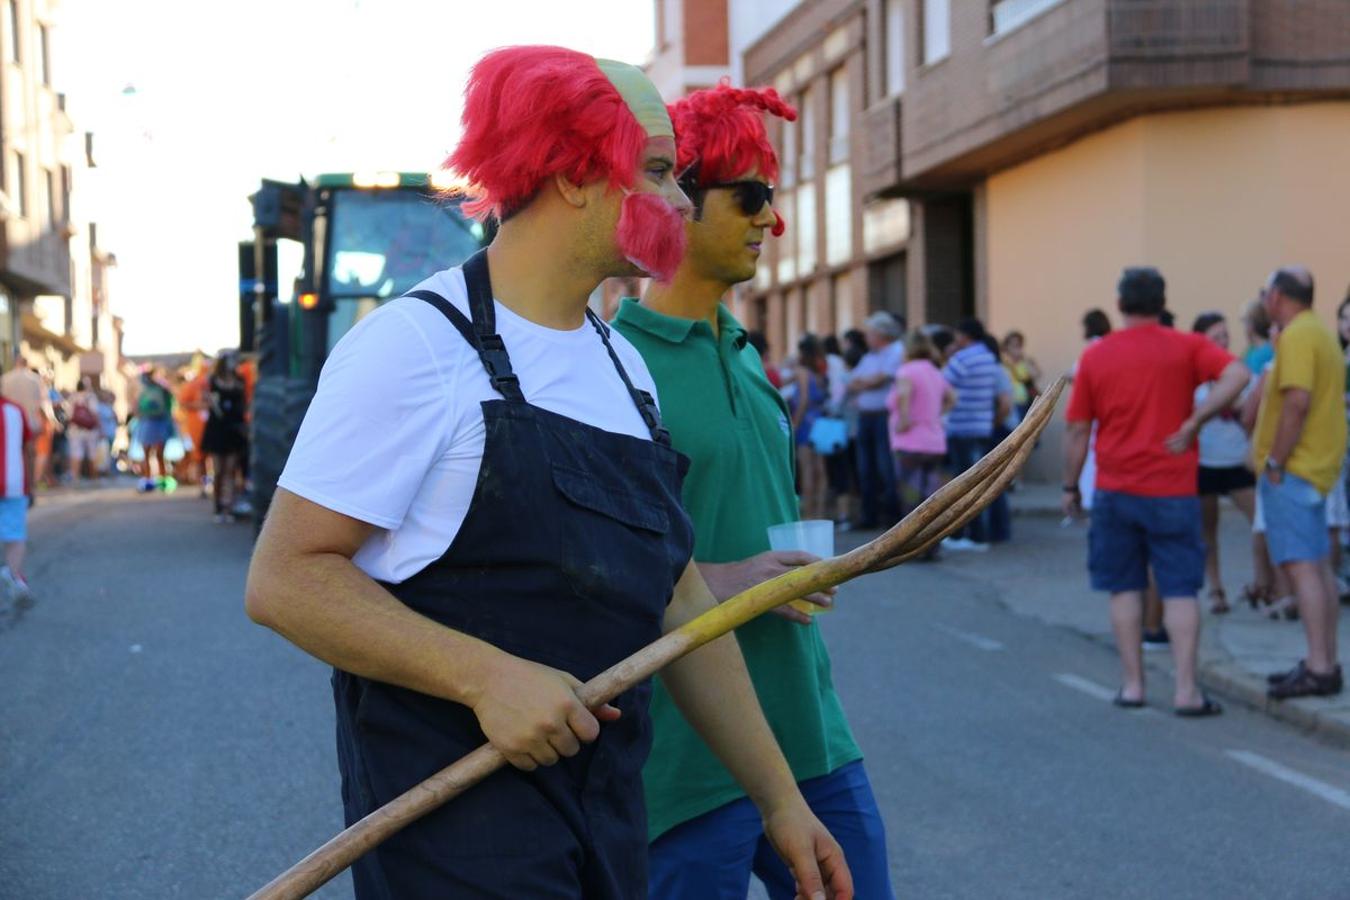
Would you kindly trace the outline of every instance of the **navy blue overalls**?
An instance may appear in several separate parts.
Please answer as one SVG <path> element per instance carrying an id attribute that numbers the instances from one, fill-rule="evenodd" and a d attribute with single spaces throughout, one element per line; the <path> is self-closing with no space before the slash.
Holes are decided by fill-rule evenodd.
<path id="1" fill-rule="evenodd" d="M 651 396 L 635 388 L 609 342 L 607 326 L 587 313 L 653 436 L 651 441 L 606 431 L 528 404 L 496 327 L 485 251 L 465 263 L 472 322 L 434 292 L 412 293 L 437 307 L 478 352 L 500 398 L 482 402 L 487 438 L 469 514 L 445 555 L 402 583 L 383 585 L 404 603 L 429 618 L 521 657 L 569 672 L 585 681 L 659 637 L 667 603 L 692 554 L 692 525 L 681 504 L 681 483 L 689 461 L 672 449 Z M 574 757 L 529 773 L 506 768 L 389 839 L 353 866 L 356 895 L 363 900 L 498 898 L 502 900 L 632 900 L 647 896 L 647 832 L 640 773 L 650 749 L 649 682 L 614 700 L 623 715 Z M 336 670 L 333 679 L 345 815 L 349 825 L 486 741 L 472 711 L 465 706 Z"/>

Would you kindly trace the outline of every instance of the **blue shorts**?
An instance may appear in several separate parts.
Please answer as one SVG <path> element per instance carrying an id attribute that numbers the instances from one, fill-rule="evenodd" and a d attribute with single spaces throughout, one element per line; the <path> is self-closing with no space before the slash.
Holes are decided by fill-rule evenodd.
<path id="1" fill-rule="evenodd" d="M 1266 526 L 1266 542 L 1271 559 L 1276 565 L 1300 561 L 1316 561 L 1327 557 L 1331 551 L 1326 512 L 1326 496 L 1307 480 L 1286 472 L 1278 485 L 1272 484 L 1263 472 L 1258 484 Z"/>
<path id="2" fill-rule="evenodd" d="M 21 542 L 26 540 L 26 522 L 28 507 L 28 497 L 18 497 L 16 498 L 0 498 L 0 542 L 7 543 Z"/>
<path id="3" fill-rule="evenodd" d="M 794 879 L 764 836 L 761 816 L 749 798 L 742 798 L 670 829 L 649 846 L 649 900 L 746 900 L 752 871 L 765 885 L 772 900 L 794 900 Z M 809 806 L 842 847 L 854 882 L 855 896 L 867 900 L 893 900 L 885 844 L 884 826 L 861 760 L 844 765 L 830 774 L 798 783 Z"/>
<path id="4" fill-rule="evenodd" d="M 1151 567 L 1162 598 L 1196 597 L 1204 582 L 1205 548 L 1202 537 L 1199 499 L 1195 496 L 1149 497 L 1099 489 L 1095 492 L 1089 534 L 1089 571 L 1093 589 L 1113 593 L 1144 590 L 1148 584 L 1148 572 Z"/>

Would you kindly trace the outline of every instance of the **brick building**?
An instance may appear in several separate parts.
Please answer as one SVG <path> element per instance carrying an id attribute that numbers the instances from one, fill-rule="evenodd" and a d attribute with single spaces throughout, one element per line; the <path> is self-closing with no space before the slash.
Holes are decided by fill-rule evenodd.
<path id="1" fill-rule="evenodd" d="M 34 366 L 49 373 L 58 388 L 73 388 L 82 374 L 121 394 L 125 378 L 120 355 L 120 323 L 109 310 L 108 293 L 114 257 L 98 244 L 97 231 L 77 189 L 93 168 L 91 135 L 78 131 L 67 109 L 66 96 L 55 89 L 60 61 L 54 24 L 57 0 L 4 0 L 0 15 L 0 365 L 8 367 L 16 352 L 24 352 Z"/>
<path id="2" fill-rule="evenodd" d="M 1047 374 L 1068 370 L 1081 347 L 1078 319 L 1091 306 L 1114 312 L 1114 280 L 1124 264 L 1157 264 L 1169 280 L 1169 300 L 1183 328 L 1200 310 L 1221 309 L 1234 320 L 1271 268 L 1284 261 L 1304 261 L 1319 280 L 1318 308 L 1330 320 L 1350 281 L 1342 213 L 1350 204 L 1350 4 L 1341 0 L 803 0 L 743 49 L 744 82 L 774 85 L 803 111 L 798 124 L 775 130 L 784 170 L 779 189 L 790 232 L 769 245 L 759 277 L 733 304 L 749 326 L 763 328 L 777 357 L 806 329 L 823 333 L 854 326 L 872 308 L 901 311 L 912 325 L 977 314 L 997 333 L 1019 328 Z M 1039 468 L 1049 474 L 1058 460 L 1053 432 Z"/>

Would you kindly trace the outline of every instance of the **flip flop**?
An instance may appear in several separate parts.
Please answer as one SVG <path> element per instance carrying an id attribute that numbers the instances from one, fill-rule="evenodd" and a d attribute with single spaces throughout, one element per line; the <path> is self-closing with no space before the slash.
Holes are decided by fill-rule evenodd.
<path id="1" fill-rule="evenodd" d="M 1122 693 L 1119 690 L 1112 701 L 1113 705 L 1125 709 L 1136 709 L 1146 707 L 1146 702 L 1144 699 L 1132 700 L 1124 698 Z"/>
<path id="2" fill-rule="evenodd" d="M 1221 714 L 1223 710 L 1221 705 L 1207 696 L 1202 695 L 1202 704 L 1196 707 L 1174 707 L 1174 714 L 1179 717 L 1194 718 L 1213 716 Z"/>

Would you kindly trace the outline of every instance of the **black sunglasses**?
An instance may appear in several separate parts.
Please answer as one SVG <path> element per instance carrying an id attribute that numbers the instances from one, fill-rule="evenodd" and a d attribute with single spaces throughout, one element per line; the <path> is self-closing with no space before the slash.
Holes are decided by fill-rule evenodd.
<path id="1" fill-rule="evenodd" d="M 775 190 L 773 186 L 757 180 L 736 181 L 710 184 L 705 186 L 705 190 L 716 189 L 729 189 L 734 191 L 741 210 L 747 216 L 753 217 L 762 211 L 766 204 L 772 205 Z"/>

